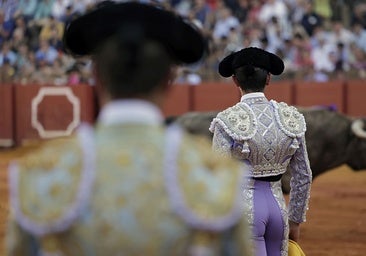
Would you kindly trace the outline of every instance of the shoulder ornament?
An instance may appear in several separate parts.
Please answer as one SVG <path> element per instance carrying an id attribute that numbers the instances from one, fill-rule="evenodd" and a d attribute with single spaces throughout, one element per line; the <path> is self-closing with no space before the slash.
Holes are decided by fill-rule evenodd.
<path id="1" fill-rule="evenodd" d="M 192 205 L 192 197 L 187 197 L 186 192 L 179 180 L 180 170 L 178 167 L 178 158 L 184 134 L 182 130 L 178 127 L 171 126 L 167 129 L 165 154 L 164 161 L 164 174 L 165 184 L 168 194 L 170 203 L 173 211 L 184 220 L 186 224 L 193 228 L 198 230 L 218 232 L 225 230 L 236 224 L 241 218 L 243 210 L 240 187 L 241 181 L 234 175 L 228 175 L 235 182 L 226 190 L 223 198 L 218 198 L 213 195 L 207 194 L 207 190 L 202 190 L 198 196 L 197 193 Z M 209 206 L 220 206 L 220 202 L 224 202 L 227 207 L 225 211 L 221 211 L 215 207 L 206 207 Z M 195 172 L 201 171 L 204 166 L 196 166 Z M 206 201 L 204 196 L 209 196 L 210 200 Z M 193 183 L 189 182 L 189 187 L 192 188 Z M 228 183 L 221 182 L 227 186 Z M 187 178 L 187 174 L 182 176 Z M 233 191 L 227 192 L 231 189 Z"/>
<path id="2" fill-rule="evenodd" d="M 288 136 L 293 138 L 300 137 L 304 135 L 306 131 L 306 124 L 304 116 L 294 107 L 289 105 L 284 102 L 279 103 L 273 100 L 271 100 L 272 105 L 274 106 L 275 112 L 275 116 L 276 120 L 279 125 L 281 130 Z"/>
<path id="3" fill-rule="evenodd" d="M 43 236 L 54 233 L 61 232 L 68 229 L 80 215 L 89 202 L 89 199 L 94 182 L 95 172 L 95 149 L 93 131 L 90 126 L 85 125 L 80 127 L 77 133 L 77 137 L 68 139 L 64 142 L 60 141 L 57 145 L 46 147 L 39 154 L 10 164 L 9 169 L 10 204 L 14 211 L 15 219 L 22 228 L 32 234 L 38 236 Z M 72 155 L 79 150 L 81 153 L 76 156 Z M 79 149 L 70 148 L 70 143 Z"/>
<path id="4" fill-rule="evenodd" d="M 240 102 L 235 105 L 221 112 L 215 117 L 211 123 L 209 130 L 213 132 L 216 125 L 220 126 L 229 136 L 235 140 L 242 141 L 248 140 L 252 138 L 256 134 L 257 130 L 257 123 L 255 115 L 251 108 L 245 103 Z"/>

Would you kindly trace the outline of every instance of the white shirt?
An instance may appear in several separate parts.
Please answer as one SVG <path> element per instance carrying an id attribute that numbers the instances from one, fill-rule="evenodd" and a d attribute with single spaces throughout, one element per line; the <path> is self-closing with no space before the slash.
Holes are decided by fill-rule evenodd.
<path id="1" fill-rule="evenodd" d="M 163 116 L 161 110 L 155 105 L 147 101 L 135 99 L 129 99 L 127 100 L 115 100 L 108 103 L 103 107 L 100 113 L 98 118 L 98 122 L 106 125 L 110 125 L 124 123 L 132 123 L 147 124 L 158 125 L 163 123 Z"/>

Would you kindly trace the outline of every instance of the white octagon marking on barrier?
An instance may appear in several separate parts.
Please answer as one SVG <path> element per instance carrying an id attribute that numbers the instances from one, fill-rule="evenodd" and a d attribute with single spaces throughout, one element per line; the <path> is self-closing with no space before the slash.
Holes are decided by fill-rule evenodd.
<path id="1" fill-rule="evenodd" d="M 36 129 L 38 133 L 41 138 L 53 138 L 62 136 L 66 136 L 70 135 L 73 131 L 80 123 L 80 101 L 72 92 L 71 88 L 67 87 L 57 88 L 49 87 L 45 87 L 40 89 L 36 97 L 32 99 L 31 106 L 31 121 L 32 127 Z M 66 130 L 45 130 L 42 124 L 38 119 L 38 107 L 40 103 L 41 103 L 45 96 L 65 96 L 69 100 L 72 105 L 73 109 L 73 117 L 72 121 L 68 126 Z"/>

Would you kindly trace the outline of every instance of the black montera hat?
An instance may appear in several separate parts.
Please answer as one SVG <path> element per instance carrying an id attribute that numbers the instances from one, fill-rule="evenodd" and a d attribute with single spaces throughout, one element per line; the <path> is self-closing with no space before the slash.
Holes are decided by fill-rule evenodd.
<path id="1" fill-rule="evenodd" d="M 75 19 L 66 27 L 63 40 L 66 49 L 72 54 L 81 56 L 92 54 L 96 47 L 107 38 L 119 32 L 122 27 L 131 24 L 131 28 L 138 26 L 142 28 L 145 38 L 153 39 L 163 44 L 175 61 L 187 64 L 196 62 L 202 58 L 207 48 L 207 42 L 199 30 L 193 25 L 174 13 L 153 5 L 134 2 L 115 3 L 111 1 L 107 1 L 93 10 Z"/>
<path id="2" fill-rule="evenodd" d="M 219 64 L 219 74 L 224 77 L 229 77 L 233 75 L 235 70 L 236 69 L 243 66 L 248 65 L 255 67 L 261 68 L 265 70 L 274 75 L 278 75 L 282 73 L 284 69 L 284 64 L 281 58 L 274 54 L 266 51 L 262 49 L 254 47 L 249 47 L 233 53 L 224 58 Z"/>

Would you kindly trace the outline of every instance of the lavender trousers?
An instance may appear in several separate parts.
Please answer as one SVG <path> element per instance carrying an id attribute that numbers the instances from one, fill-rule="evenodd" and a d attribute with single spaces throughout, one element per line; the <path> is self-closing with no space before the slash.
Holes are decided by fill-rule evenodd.
<path id="1" fill-rule="evenodd" d="M 267 181 L 254 180 L 253 211 L 254 215 L 253 226 L 253 238 L 256 252 L 256 256 L 281 256 L 281 248 L 285 231 L 283 217 L 281 214 L 281 210 L 275 198 L 271 189 L 271 183 Z"/>

